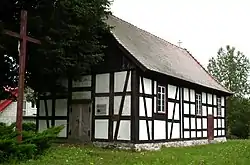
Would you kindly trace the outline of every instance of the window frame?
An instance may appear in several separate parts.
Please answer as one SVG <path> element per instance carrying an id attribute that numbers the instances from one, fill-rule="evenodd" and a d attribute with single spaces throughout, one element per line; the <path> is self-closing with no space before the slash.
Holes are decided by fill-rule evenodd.
<path id="1" fill-rule="evenodd" d="M 166 101 L 166 96 L 167 92 L 166 90 L 166 86 L 159 84 L 157 84 L 157 95 L 156 99 L 157 98 L 156 102 L 157 106 L 157 113 L 162 113 L 160 114 L 165 113 L 166 113 L 166 104 L 167 106 Z M 160 103 L 159 105 L 159 101 L 160 99 Z M 161 90 L 158 89 L 160 88 Z M 165 90 L 162 90 L 163 89 Z"/>
<path id="2" fill-rule="evenodd" d="M 195 93 L 195 113 L 197 116 L 201 116 L 202 114 L 202 94 L 200 93 Z"/>

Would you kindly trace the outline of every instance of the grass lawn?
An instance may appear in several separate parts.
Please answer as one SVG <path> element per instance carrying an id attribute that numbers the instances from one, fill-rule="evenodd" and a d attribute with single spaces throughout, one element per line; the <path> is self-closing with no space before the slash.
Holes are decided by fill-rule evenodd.
<path id="1" fill-rule="evenodd" d="M 87 147 L 83 148 L 79 147 L 73 147 L 65 146 L 55 147 L 44 156 L 37 160 L 32 160 L 25 162 L 19 164 L 24 165 L 89 165 L 206 165 L 250 165 L 250 140 L 233 140 L 225 143 L 205 145 L 201 146 L 188 147 L 182 148 L 164 148 L 159 151 L 134 152 L 130 151 L 123 151 L 103 149 L 97 148 Z"/>

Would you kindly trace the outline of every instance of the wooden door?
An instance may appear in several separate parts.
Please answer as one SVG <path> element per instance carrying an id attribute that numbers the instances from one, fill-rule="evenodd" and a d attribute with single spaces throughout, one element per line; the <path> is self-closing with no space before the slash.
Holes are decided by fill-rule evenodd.
<path id="1" fill-rule="evenodd" d="M 91 138 L 90 139 L 90 134 L 91 126 L 90 128 L 91 117 L 91 113 L 90 104 L 73 104 L 72 106 L 72 110 L 70 111 L 69 118 L 69 125 L 70 130 L 69 137 L 71 140 L 83 142 L 89 142 Z"/>
<path id="2" fill-rule="evenodd" d="M 214 139 L 214 119 L 213 115 L 208 115 L 207 120 L 207 130 L 208 140 L 210 141 Z"/>

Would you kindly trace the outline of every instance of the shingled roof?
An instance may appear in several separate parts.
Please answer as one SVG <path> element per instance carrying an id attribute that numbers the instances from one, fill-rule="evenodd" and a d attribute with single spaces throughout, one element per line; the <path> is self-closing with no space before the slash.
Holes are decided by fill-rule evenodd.
<path id="1" fill-rule="evenodd" d="M 227 89 L 223 86 L 205 70 L 193 56 L 185 49 L 181 48 L 162 39 L 154 35 L 131 24 L 112 15 L 108 19 L 106 23 L 113 27 L 111 32 L 118 42 L 139 62 L 145 67 L 149 70 L 157 72 L 180 79 L 206 87 L 214 89 L 225 92 L 231 94 L 232 92 Z"/>

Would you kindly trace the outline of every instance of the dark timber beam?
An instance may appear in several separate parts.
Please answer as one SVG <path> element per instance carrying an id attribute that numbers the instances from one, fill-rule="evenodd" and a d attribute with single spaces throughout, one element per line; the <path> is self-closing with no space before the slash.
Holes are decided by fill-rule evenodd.
<path id="1" fill-rule="evenodd" d="M 114 137 L 114 140 L 117 140 L 118 133 L 121 119 L 120 118 L 122 114 L 122 112 L 124 105 L 126 94 L 128 84 L 130 73 L 130 71 L 127 71 L 125 82 L 123 90 L 123 95 L 121 99 L 121 101 L 119 109 L 118 120 L 116 126 Z"/>
<path id="2" fill-rule="evenodd" d="M 172 139 L 172 135 L 174 122 L 173 123 L 174 119 L 175 112 L 176 106 L 176 101 L 174 104 L 173 110 L 172 121 L 171 126 L 170 135 L 169 139 Z M 178 92 L 179 87 L 176 86 L 175 99 L 176 100 L 177 100 Z"/>
<path id="3" fill-rule="evenodd" d="M 147 110 L 146 98 L 143 96 L 144 108 L 145 112 L 145 116 L 148 117 Z M 150 137 L 149 124 L 147 119 L 146 122 L 147 132 L 148 140 L 150 140 Z M 142 93 L 145 94 L 144 83 L 142 75 L 141 78 L 141 83 L 142 89 Z"/>

